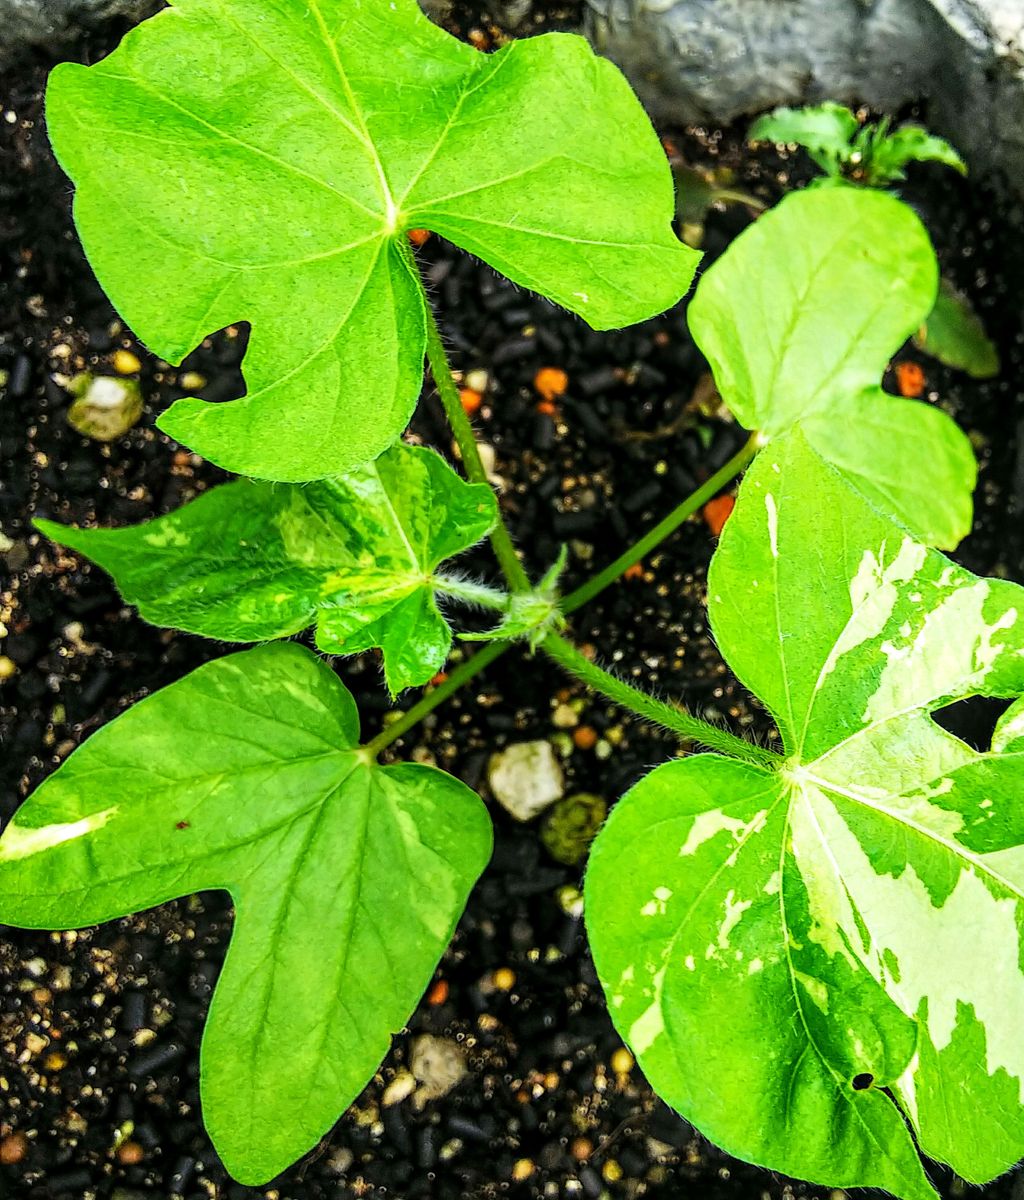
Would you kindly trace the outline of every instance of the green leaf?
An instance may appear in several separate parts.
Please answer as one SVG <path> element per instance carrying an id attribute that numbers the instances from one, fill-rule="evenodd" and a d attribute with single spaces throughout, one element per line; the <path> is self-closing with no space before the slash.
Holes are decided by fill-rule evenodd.
<path id="1" fill-rule="evenodd" d="M 349 654 L 377 646 L 383 649 L 385 677 L 391 693 L 428 681 L 445 663 L 453 636 L 435 601 L 434 571 L 442 561 L 478 542 L 492 527 L 498 514 L 492 491 L 485 485 L 464 483 L 435 452 L 398 443 L 375 461 L 339 477 L 303 486 L 240 481 L 221 486 L 166 516 L 120 530 L 76 529 L 41 519 L 35 523 L 46 536 L 91 558 L 113 576 L 123 597 L 153 623 L 227 641 L 258 641 L 287 636 L 315 623 L 317 647 L 330 654 Z"/>
<path id="2" fill-rule="evenodd" d="M 997 1176 L 1024 1154 L 1024 943 L 1024 753 L 978 753 L 937 725 L 931 714 L 970 695 L 1011 696 L 1024 692 L 1024 588 L 977 578 L 921 544 L 861 499 L 797 429 L 764 450 L 747 477 L 710 569 L 709 606 L 714 637 L 737 676 L 768 706 L 783 739 L 785 759 L 775 771 L 710 755 L 667 764 L 646 777 L 619 803 L 592 850 L 586 889 L 587 918 L 596 962 L 613 1018 L 655 1089 L 713 1140 L 740 1157 L 832 1187 L 874 1186 L 912 1200 L 934 1197 L 914 1147 L 975 1183 Z M 995 749 L 1021 746 L 1019 705 Z"/>
<path id="3" fill-rule="evenodd" d="M 357 748 L 358 718 L 351 696 L 332 672 L 305 648 L 277 643 L 211 662 L 137 705 L 89 738 L 25 803 L 0 838 L 0 923 L 31 928 L 76 928 L 105 921 L 197 891 L 226 888 L 235 903 L 236 927 L 213 1000 L 202 1046 L 201 1092 L 206 1124 L 225 1165 L 239 1181 L 256 1185 L 273 1177 L 316 1143 L 367 1083 L 428 982 L 491 850 L 490 821 L 479 799 L 455 778 L 418 764 L 379 768 Z"/>
<path id="4" fill-rule="evenodd" d="M 424 298 L 405 235 L 411 228 L 431 228 L 523 285 L 578 313 L 597 329 L 625 325 L 662 312 L 688 289 L 699 255 L 680 244 L 672 232 L 673 200 L 670 170 L 657 137 L 624 77 L 576 36 L 550 34 L 510 44 L 493 55 L 482 54 L 429 23 L 413 0 L 181 0 L 129 33 L 115 53 L 90 68 L 64 63 L 52 73 L 47 96 L 47 125 L 59 160 L 76 184 L 75 217 L 90 263 L 121 314 L 154 352 L 176 364 L 210 332 L 232 323 L 250 321 L 253 331 L 243 366 L 247 395 L 228 404 L 181 399 L 158 422 L 166 432 L 231 471 L 292 482 L 339 473 L 376 456 L 403 431 L 421 387 L 424 347 Z"/>
<path id="5" fill-rule="evenodd" d="M 906 124 L 891 132 L 884 126 L 876 127 L 876 136 L 870 138 L 865 155 L 864 170 L 867 182 L 873 186 L 883 186 L 905 179 L 904 167 L 911 162 L 934 161 L 953 168 L 963 175 L 967 175 L 967 168 L 962 158 L 945 139 L 930 134 L 923 127 L 913 124 Z"/>
<path id="6" fill-rule="evenodd" d="M 838 173 L 851 154 L 851 143 L 859 128 L 857 117 L 849 108 L 832 102 L 827 102 L 821 105 L 797 108 L 781 107 L 755 121 L 748 134 L 748 141 L 768 141 L 780 144 L 795 144 L 808 150 L 820 167 L 830 173 Z"/>
<path id="7" fill-rule="evenodd" d="M 927 543 L 952 548 L 970 531 L 976 464 L 969 440 L 943 411 L 924 403 L 886 395 L 879 382 L 889 360 L 933 308 L 938 270 L 928 235 L 909 206 L 885 194 L 845 187 L 793 193 L 749 228 L 703 276 L 688 314 L 695 339 L 709 360 L 719 391 L 740 422 L 773 438 L 798 424 L 817 450 L 843 472 L 863 494 Z"/>
<path id="8" fill-rule="evenodd" d="M 967 297 L 958 292 L 948 280 L 942 278 L 938 297 L 934 307 L 914 339 L 916 345 L 946 365 L 963 370 L 975 379 L 990 379 L 999 373 L 1000 365 L 998 353 Z"/>

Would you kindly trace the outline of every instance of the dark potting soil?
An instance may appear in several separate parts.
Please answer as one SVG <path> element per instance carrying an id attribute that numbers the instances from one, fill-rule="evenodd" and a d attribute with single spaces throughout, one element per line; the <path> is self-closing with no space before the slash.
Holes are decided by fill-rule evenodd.
<path id="1" fill-rule="evenodd" d="M 0 960 L 0 1197 L 37 1198 L 278 1197 L 634 1197 L 756 1198 L 826 1194 L 729 1159 L 654 1098 L 611 1027 L 575 909 L 563 889 L 579 886 L 581 870 L 556 863 L 541 846 L 537 825 L 519 826 L 493 803 L 497 848 L 430 990 L 362 1097 L 311 1155 L 264 1189 L 231 1183 L 202 1131 L 197 1089 L 198 1047 L 205 1013 L 230 933 L 230 909 L 223 894 L 206 894 L 79 934 L 2 931 Z M 69 219 L 70 188 L 51 158 L 43 129 L 41 95 L 48 63 L 37 57 L 6 79 L 0 99 L 0 459 L 0 651 L 14 670 L 0 686 L 0 821 L 88 735 L 133 702 L 233 647 L 149 627 L 121 603 L 107 576 L 33 534 L 32 515 L 118 526 L 173 509 L 225 476 L 154 431 L 152 418 L 182 391 L 182 377 L 209 400 L 238 395 L 244 328 L 211 338 L 178 370 L 152 359 L 119 323 L 82 256 Z M 682 307 L 633 330 L 600 335 L 434 238 L 420 251 L 458 369 L 488 371 L 490 383 L 476 426 L 494 452 L 502 503 L 535 576 L 569 543 L 568 584 L 580 582 L 724 462 L 744 438 L 734 424 L 691 403 L 706 369 L 687 334 Z M 937 170 L 920 169 L 905 192 L 926 218 L 948 273 L 971 293 L 1004 358 L 1000 379 L 979 384 L 906 350 L 928 373 L 928 394 L 971 432 L 981 465 L 976 528 L 956 556 L 973 570 L 1024 580 L 1020 287 L 1024 215 L 994 192 Z M 439 764 L 474 786 L 482 786 L 489 754 L 512 741 L 555 737 L 564 752 L 569 792 L 596 792 L 612 802 L 647 769 L 675 753 L 674 744 L 566 680 L 551 665 L 513 650 L 395 749 L 397 754 Z M 575 617 L 574 634 L 622 672 L 756 739 L 771 737 L 771 725 L 726 670 L 705 629 L 704 579 L 715 541 L 696 517 L 637 572 Z M 147 406 L 142 423 L 110 447 L 82 438 L 66 423 L 69 396 L 60 379 L 87 368 L 110 373 L 117 349 L 138 355 Z M 739 184 L 770 200 L 807 173 L 768 150 L 751 152 L 734 132 L 672 132 L 672 146 L 692 161 L 733 166 Z M 382 1104 L 384 1090 L 407 1065 L 412 1041 L 427 1033 L 454 1043 L 468 1071 L 461 1083 L 437 1101 Z M 387 709 L 377 661 L 369 655 L 336 664 L 373 733 Z M 717 255 L 750 218 L 736 207 L 709 216 L 704 248 Z M 566 370 L 570 387 L 551 414 L 540 408 L 533 377 L 542 366 Z M 438 405 L 428 394 L 413 428 L 425 442 L 451 451 Z M 572 7 L 535 4 L 516 32 L 572 24 Z M 473 38 L 494 38 L 492 22 L 476 8 L 456 6 L 452 27 Z M 967 705 L 957 728 L 980 740 L 991 714 Z M 113 46 L 109 36 L 80 43 L 77 57 L 92 62 Z M 466 571 L 492 575 L 491 559 L 483 548 L 462 559 Z M 982 1191 L 989 1198 L 1017 1196 L 1008 1178 Z M 945 1195 L 961 1195 L 965 1186 L 939 1172 Z M 708 1038 L 729 1036 L 724 1017 Z M 579 727 L 563 729 L 570 707 Z"/>

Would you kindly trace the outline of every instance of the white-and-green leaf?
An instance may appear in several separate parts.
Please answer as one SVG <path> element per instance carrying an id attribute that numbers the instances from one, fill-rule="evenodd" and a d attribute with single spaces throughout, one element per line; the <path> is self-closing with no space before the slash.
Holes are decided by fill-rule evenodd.
<path id="1" fill-rule="evenodd" d="M 820 454 L 839 469 L 862 494 L 927 544 L 953 548 L 970 530 L 976 463 L 969 440 L 941 408 L 884 393 L 879 382 L 892 355 L 918 330 L 935 303 L 938 280 L 936 259 L 928 235 L 911 208 L 887 194 L 849 187 L 794 192 L 747 230 L 703 276 L 689 310 L 690 329 L 711 364 L 719 391 L 740 422 L 772 438 L 798 425 Z"/>
<path id="2" fill-rule="evenodd" d="M 764 449 L 746 479 L 710 570 L 709 606 L 714 634 L 732 669 L 771 710 L 785 746 L 777 771 L 708 755 L 668 764 L 647 775 L 617 806 L 592 851 L 585 898 L 595 959 L 616 1023 L 656 1090 L 716 1142 L 740 1157 L 832 1187 L 879 1186 L 909 1200 L 935 1197 L 917 1153 L 948 1164 L 971 1183 L 991 1179 L 1024 1155 L 1024 752 L 1024 724 L 1019 703 L 1004 716 L 990 752 L 978 753 L 936 724 L 934 712 L 972 694 L 1009 698 L 1024 692 L 1024 588 L 976 577 L 919 543 L 862 499 L 798 429 Z"/>
<path id="3" fill-rule="evenodd" d="M 406 242 L 409 229 L 431 228 L 518 282 L 577 313 L 597 329 L 626 325 L 662 312 L 687 291 L 699 256 L 674 237 L 672 176 L 655 131 L 621 73 L 575 35 L 552 34 L 522 40 L 485 55 L 429 23 L 414 0 L 179 0 L 131 32 L 108 58 L 90 67 L 62 63 L 51 76 L 47 97 L 47 126 L 59 159 L 76 185 L 75 220 L 96 275 L 123 316 L 153 351 L 176 364 L 211 332 L 247 320 L 253 331 L 243 365 L 247 393 L 229 404 L 182 398 L 160 420 L 161 429 L 232 472 L 297 482 L 339 473 L 375 457 L 403 431 L 420 391 L 425 343 L 423 292 Z"/>
<path id="4" fill-rule="evenodd" d="M 358 748 L 358 717 L 350 693 L 310 651 L 282 642 L 214 661 L 142 702 L 90 737 L 25 803 L 0 838 L 0 923 L 31 928 L 76 928 L 125 915 L 199 890 L 226 889 L 235 903 L 235 929 L 203 1038 L 201 1091 L 206 1124 L 225 1165 L 240 1181 L 257 1185 L 273 1177 L 316 1143 L 367 1083 L 426 986 L 491 850 L 491 823 L 479 798 L 455 778 L 418 764 L 378 768 Z"/>
<path id="5" fill-rule="evenodd" d="M 327 653 L 346 654 L 381 646 L 386 680 L 392 693 L 426 682 L 445 664 L 453 634 L 437 607 L 434 572 L 441 562 L 479 541 L 493 526 L 498 509 L 489 486 L 464 482 L 434 451 L 398 443 L 374 461 L 339 477 L 302 486 L 243 481 L 223 485 L 170 514 L 120 531 L 75 529 L 44 520 L 36 523 L 45 535 L 90 557 L 113 576 L 123 597 L 153 623 L 228 641 L 257 641 L 286 636 L 315 623 L 317 646 Z"/>

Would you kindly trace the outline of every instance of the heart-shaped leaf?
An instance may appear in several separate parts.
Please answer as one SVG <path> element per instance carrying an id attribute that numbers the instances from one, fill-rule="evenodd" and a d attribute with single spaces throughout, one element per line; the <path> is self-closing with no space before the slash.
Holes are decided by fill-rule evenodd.
<path id="1" fill-rule="evenodd" d="M 772 438 L 799 424 L 809 442 L 871 501 L 928 544 L 953 547 L 970 531 L 976 464 L 969 440 L 939 407 L 886 394 L 879 382 L 890 358 L 920 326 L 935 305 L 938 277 L 935 255 L 923 226 L 908 206 L 886 194 L 846 187 L 794 192 L 744 232 L 702 278 L 689 309 L 690 329 L 711 364 L 719 391 L 740 422 Z"/>
<path id="2" fill-rule="evenodd" d="M 132 708 L 88 739 L 25 803 L 0 838 L 0 922 L 31 928 L 75 928 L 116 918 L 199 890 L 226 888 L 235 902 L 236 926 L 203 1039 L 201 1088 L 206 1124 L 227 1168 L 243 1183 L 267 1181 L 315 1144 L 366 1083 L 419 1000 L 491 851 L 490 821 L 477 796 L 453 777 L 418 764 L 378 768 L 358 746 L 358 717 L 351 696 L 332 672 L 301 646 L 281 642 L 212 662 Z"/>
<path id="3" fill-rule="evenodd" d="M 497 506 L 489 486 L 463 482 L 435 452 L 398 443 L 373 462 L 338 477 L 301 486 L 240 481 L 223 485 L 166 516 L 120 530 L 75 529 L 39 519 L 36 524 L 49 538 L 83 553 L 112 574 L 124 598 L 153 623 L 228 641 L 258 641 L 290 635 L 316 622 L 318 647 L 329 654 L 349 654 L 379 645 L 383 650 L 385 677 L 391 693 L 428 681 L 444 664 L 451 646 L 452 632 L 437 606 L 435 568 L 484 537 L 496 521 Z"/>
<path id="4" fill-rule="evenodd" d="M 716 641 L 739 677 L 768 705 L 786 748 L 777 771 L 709 755 L 668 764 L 647 775 L 617 806 L 592 851 L 586 889 L 588 923 L 597 965 L 615 1021 L 656 1090 L 716 1142 L 740 1157 L 826 1185 L 883 1187 L 909 1200 L 935 1198 L 915 1149 L 979 1183 L 1005 1170 L 1024 1153 L 1024 942 L 1024 771 L 1019 714 L 1008 718 L 992 753 L 978 753 L 937 725 L 931 714 L 964 696 L 1012 696 L 1024 692 L 1024 588 L 972 576 L 871 508 L 795 429 L 765 449 L 748 475 L 711 567 L 708 602 Z"/>
<path id="5" fill-rule="evenodd" d="M 47 101 L 48 128 L 59 159 L 76 184 L 75 217 L 83 242 L 101 282 L 126 320 L 153 351 L 176 363 L 208 334 L 233 322 L 250 321 L 253 331 L 244 364 L 246 398 L 223 404 L 181 399 L 162 417 L 160 428 L 228 469 L 250 476 L 295 481 L 339 473 L 377 455 L 402 432 L 419 393 L 425 345 L 423 295 L 406 237 L 408 229 L 427 227 L 477 255 L 510 278 L 583 316 L 595 328 L 625 325 L 662 312 L 686 291 L 699 257 L 674 237 L 671 172 L 654 131 L 623 76 L 574 35 L 543 35 L 484 55 L 429 23 L 412 0 L 180 0 L 129 34 L 115 52 L 95 66 L 62 65 L 52 74 Z"/>

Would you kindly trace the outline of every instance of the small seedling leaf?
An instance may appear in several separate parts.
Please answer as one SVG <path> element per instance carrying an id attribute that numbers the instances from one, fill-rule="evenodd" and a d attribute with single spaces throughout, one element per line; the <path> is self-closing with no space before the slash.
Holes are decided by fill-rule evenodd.
<path id="1" fill-rule="evenodd" d="M 866 180 L 871 186 L 885 186 L 906 179 L 904 167 L 911 162 L 936 162 L 952 168 L 962 175 L 968 174 L 965 162 L 946 140 L 931 134 L 921 126 L 908 123 L 890 132 L 886 126 L 876 127 L 875 134 L 867 139 L 864 165 Z"/>
<path id="2" fill-rule="evenodd" d="M 719 391 L 740 422 L 773 438 L 799 424 L 810 442 L 872 502 L 899 519 L 915 536 L 930 544 L 953 548 L 970 530 L 976 465 L 969 440 L 939 407 L 885 394 L 879 382 L 891 357 L 920 326 L 934 305 L 938 278 L 934 252 L 924 229 L 910 207 L 883 193 L 844 187 L 793 193 L 739 236 L 728 252 L 703 275 L 689 311 L 690 329 L 711 364 Z"/>
<path id="3" fill-rule="evenodd" d="M 313 1146 L 366 1084 L 427 985 L 491 849 L 490 821 L 480 800 L 462 782 L 420 764 L 377 768 L 357 750 L 358 718 L 351 696 L 332 672 L 307 649 L 281 642 L 216 660 L 138 704 L 89 738 L 25 803 L 0 838 L 0 923 L 30 928 L 77 928 L 109 920 L 201 890 L 226 888 L 235 903 L 235 931 L 212 1001 L 202 1046 L 201 1092 L 206 1124 L 226 1167 L 243 1183 L 263 1184 Z"/>
<path id="4" fill-rule="evenodd" d="M 940 727 L 930 714 L 971 694 L 1008 697 L 1024 692 L 1024 588 L 1002 581 L 979 579 L 915 540 L 860 497 L 797 429 L 764 450 L 748 474 L 708 576 L 712 632 L 732 669 L 771 711 L 786 754 L 776 771 L 708 754 L 668 764 L 649 774 L 619 803 L 592 850 L 586 890 L 587 916 L 596 962 L 613 1017 L 655 1089 L 715 1142 L 742 1158 L 831 1187 L 872 1186 L 911 1200 L 935 1200 L 917 1151 L 978 1184 L 1004 1171 L 1024 1154 L 1024 818 L 1019 800 L 1024 778 L 1019 704 L 1004 717 L 990 752 L 978 753 Z"/>
<path id="5" fill-rule="evenodd" d="M 484 538 L 496 520 L 497 506 L 489 486 L 463 482 L 435 452 L 398 443 L 373 462 L 336 478 L 300 486 L 242 480 L 219 487 L 168 515 L 122 530 L 75 529 L 40 519 L 36 526 L 55 541 L 90 557 L 113 576 L 123 597 L 153 623 L 227 641 L 258 641 L 287 636 L 315 623 L 317 646 L 329 654 L 350 654 L 376 646 L 382 647 L 386 682 L 392 693 L 427 682 L 444 664 L 451 646 L 452 632 L 437 607 L 433 573 L 440 563 Z"/>
<path id="6" fill-rule="evenodd" d="M 158 422 L 167 433 L 230 470 L 256 477 L 297 482 L 339 473 L 376 456 L 402 432 L 420 391 L 425 343 L 423 297 L 406 236 L 413 229 L 433 229 L 523 285 L 578 313 L 597 329 L 626 325 L 663 311 L 687 290 L 699 257 L 674 237 L 672 175 L 651 124 L 618 68 L 595 56 L 581 36 L 550 34 L 509 44 L 490 56 L 462 43 L 425 19 L 415 0 L 309 0 L 301 5 L 249 0 L 180 0 L 131 32 L 112 55 L 92 67 L 63 63 L 50 76 L 47 123 L 58 158 L 76 184 L 75 219 L 93 268 L 121 313 L 151 350 L 176 364 L 207 335 L 234 322 L 252 324 L 243 369 L 248 394 L 230 403 L 180 399 Z"/>
<path id="7" fill-rule="evenodd" d="M 857 117 L 849 108 L 831 101 L 821 105 L 796 108 L 783 107 L 761 117 L 752 126 L 747 137 L 753 142 L 766 141 L 781 144 L 796 144 L 808 150 L 822 168 L 830 173 L 837 173 L 852 153 L 852 141 L 859 128 Z"/>
<path id="8" fill-rule="evenodd" d="M 956 290 L 948 280 L 942 279 L 936 304 L 914 340 L 920 348 L 948 366 L 965 371 L 975 379 L 988 379 L 997 375 L 1000 368 L 998 353 L 968 299 Z"/>

